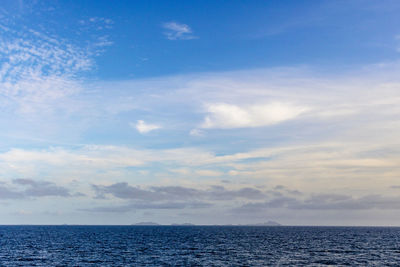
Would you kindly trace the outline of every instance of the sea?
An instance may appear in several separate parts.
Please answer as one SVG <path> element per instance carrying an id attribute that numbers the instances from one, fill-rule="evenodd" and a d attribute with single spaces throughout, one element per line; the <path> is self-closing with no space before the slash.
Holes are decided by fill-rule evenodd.
<path id="1" fill-rule="evenodd" d="M 400 228 L 392 227 L 298 227 L 280 226 L 276 227 L 254 226 L 0 226 L 0 266 L 400 266 Z"/>

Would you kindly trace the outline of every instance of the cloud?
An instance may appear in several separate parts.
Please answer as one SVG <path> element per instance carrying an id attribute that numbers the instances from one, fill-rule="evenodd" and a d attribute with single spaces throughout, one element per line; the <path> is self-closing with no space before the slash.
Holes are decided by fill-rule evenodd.
<path id="1" fill-rule="evenodd" d="M 255 127 L 266 126 L 271 125 L 295 118 L 308 109 L 304 107 L 298 107 L 290 104 L 280 103 L 271 103 L 263 105 L 244 106 L 240 106 L 223 103 L 219 104 L 209 104 L 206 112 L 210 114 L 205 117 L 204 123 L 200 126 L 203 128 L 218 128 L 227 129 L 232 128 Z"/>
<path id="2" fill-rule="evenodd" d="M 105 198 L 105 194 L 110 194 L 117 198 L 126 199 L 135 199 L 140 200 L 155 201 L 163 199 L 163 196 L 153 191 L 144 190 L 138 187 L 129 186 L 127 183 L 117 183 L 109 186 L 105 186 L 93 185 L 93 188 L 97 194 L 97 198 Z"/>
<path id="3" fill-rule="evenodd" d="M 314 194 L 305 198 L 297 198 L 285 196 L 277 197 L 264 202 L 250 202 L 232 210 L 236 213 L 250 213 L 265 212 L 272 209 L 305 210 L 321 210 L 325 211 L 330 210 L 338 210 L 342 211 L 347 210 L 372 210 L 377 209 L 382 210 L 396 210 L 400 209 L 400 198 L 396 196 L 369 195 L 358 197 L 354 197 L 350 195 L 340 194 Z"/>
<path id="4" fill-rule="evenodd" d="M 246 199 L 262 199 L 266 198 L 266 194 L 263 192 L 259 190 L 254 188 L 246 187 L 236 190 L 227 190 L 222 186 L 213 186 L 211 190 L 209 191 L 207 195 L 212 199 L 217 200 L 225 200 Z"/>
<path id="5" fill-rule="evenodd" d="M 400 35 L 396 35 L 395 38 L 395 39 L 397 43 L 396 51 L 399 52 L 400 52 Z"/>
<path id="6" fill-rule="evenodd" d="M 0 85 L 2 89 L 0 93 L 0 102 L 5 110 L 28 114 L 40 111 L 48 112 L 66 107 L 65 103 L 67 99 L 76 94 L 82 90 L 81 83 L 79 77 L 84 73 L 92 68 L 94 64 L 90 50 L 82 48 L 60 38 L 44 34 L 35 30 L 26 27 L 19 29 L 5 27 L 1 27 L 0 48 L 0 55 L 2 59 L 0 66 Z M 58 105 L 53 104 L 57 102 Z"/>
<path id="7" fill-rule="evenodd" d="M 193 209 L 199 209 L 208 208 L 212 206 L 212 204 L 204 202 L 174 202 L 154 203 L 150 203 L 142 202 L 140 203 L 130 203 L 125 205 L 103 206 L 95 207 L 93 208 L 79 209 L 79 211 L 91 212 L 110 213 L 124 213 L 137 210 L 154 210 L 152 209 L 161 210 L 167 210 L 186 209 L 184 208 Z"/>
<path id="8" fill-rule="evenodd" d="M 32 211 L 23 210 L 19 210 L 17 211 L 12 213 L 12 214 L 25 216 L 26 215 L 32 215 Z"/>
<path id="9" fill-rule="evenodd" d="M 82 37 L 77 40 L 69 40 L 55 34 L 51 34 L 52 30 L 44 29 L 38 30 L 28 25 L 19 25 L 18 20 L 7 20 L 0 22 L 0 55 L 2 59 L 0 63 L 0 104 L 3 113 L 22 119 L 26 118 L 31 120 L 35 115 L 47 122 L 51 116 L 57 117 L 57 120 L 67 118 L 73 113 L 91 105 L 82 105 L 82 96 L 88 91 L 84 81 L 85 75 L 95 67 L 95 58 L 104 52 L 105 47 L 113 44 L 107 34 L 100 32 L 94 32 L 101 30 L 96 28 L 109 28 L 114 23 L 110 19 L 94 17 L 79 23 L 87 25 L 84 27 L 80 26 L 75 32 Z M 90 31 L 89 35 L 81 31 Z"/>
<path id="10" fill-rule="evenodd" d="M 224 175 L 224 173 L 220 171 L 211 170 L 203 169 L 199 169 L 201 170 L 197 170 L 193 173 L 195 173 L 200 176 L 219 177 L 220 177 Z"/>
<path id="11" fill-rule="evenodd" d="M 96 26 L 94 27 L 90 27 L 90 29 L 101 30 L 104 28 L 109 29 L 111 29 L 114 22 L 112 19 L 101 17 L 91 17 L 87 19 L 82 19 L 77 22 L 80 24 L 80 25 L 89 29 L 88 25 L 89 26 Z"/>
<path id="12" fill-rule="evenodd" d="M 199 129 L 192 129 L 191 131 L 190 129 L 189 135 L 196 137 L 203 137 L 205 134 L 205 132 Z"/>
<path id="13" fill-rule="evenodd" d="M 22 192 L 16 191 L 7 187 L 8 186 L 0 185 L 0 199 L 21 199 L 25 197 L 24 193 Z"/>
<path id="14" fill-rule="evenodd" d="M 222 186 L 212 186 L 206 189 L 199 189 L 177 186 L 156 186 L 145 188 L 141 188 L 130 185 L 126 183 L 119 183 L 108 186 L 104 186 L 92 185 L 98 196 L 105 198 L 110 195 L 116 198 L 128 201 L 127 204 L 111 206 L 103 206 L 85 209 L 86 211 L 103 212 L 127 212 L 140 209 L 174 209 L 199 208 L 220 207 L 223 205 L 230 207 L 233 214 L 249 214 L 254 215 L 269 212 L 274 210 L 287 211 L 293 210 L 316 211 L 352 211 L 375 210 L 396 210 L 400 209 L 400 198 L 397 196 L 385 196 L 377 194 L 373 195 L 355 196 L 347 194 L 326 194 L 304 193 L 297 190 L 291 190 L 286 187 L 279 186 L 275 189 L 271 189 L 263 191 L 249 187 L 244 187 L 234 190 L 226 188 Z"/>
<path id="15" fill-rule="evenodd" d="M 136 128 L 139 133 L 144 134 L 145 134 L 151 131 L 158 130 L 156 129 L 161 129 L 162 127 L 158 125 L 154 124 L 150 124 L 146 123 L 142 120 L 138 120 L 136 124 L 131 124 L 132 127 Z"/>
<path id="16" fill-rule="evenodd" d="M 205 150 L 193 148 L 171 149 L 136 149 L 120 146 L 84 146 L 67 149 L 60 147 L 39 150 L 25 149 L 13 149 L 0 154 L 0 175 L 8 175 L 12 173 L 25 176 L 38 177 L 44 172 L 51 177 L 67 177 L 72 175 L 90 182 L 105 176 L 116 178 L 108 181 L 119 181 L 121 177 L 139 175 L 137 171 L 143 171 L 139 167 L 146 168 L 145 177 L 157 177 L 162 173 L 163 177 L 173 180 L 182 180 L 194 182 L 205 181 L 201 177 L 222 177 L 229 174 L 234 175 L 235 182 L 243 179 L 249 183 L 257 181 L 266 181 L 287 186 L 296 183 L 303 189 L 323 190 L 328 181 L 340 181 L 340 185 L 346 188 L 354 188 L 354 183 L 362 182 L 364 189 L 375 190 L 377 175 L 382 179 L 380 185 L 387 189 L 395 180 L 400 170 L 398 165 L 400 147 L 387 138 L 387 144 L 383 144 L 348 141 L 325 143 L 320 141 L 301 145 L 300 144 L 245 150 L 241 152 L 218 154 Z M 317 176 L 321 179 L 312 179 Z M 331 184 L 335 188 L 339 186 Z"/>
<path id="17" fill-rule="evenodd" d="M 13 185 L 19 186 L 16 188 L 10 185 L 2 184 L 0 186 L 0 199 L 23 199 L 30 198 L 53 197 L 71 197 L 73 196 L 67 188 L 59 186 L 53 183 L 45 181 L 37 181 L 30 179 L 16 179 L 12 181 Z"/>
<path id="18" fill-rule="evenodd" d="M 296 206 L 305 210 L 323 211 L 315 202 L 305 201 L 310 194 L 327 190 L 353 197 L 354 209 L 367 210 L 355 201 L 361 197 L 352 195 L 362 190 L 367 196 L 381 190 L 382 202 L 390 206 L 391 185 L 395 185 L 400 172 L 399 163 L 400 148 L 398 143 L 400 87 L 397 73 L 399 68 L 396 64 L 368 66 L 361 70 L 335 75 L 303 68 L 281 69 L 268 69 L 214 73 L 199 73 L 177 76 L 115 82 L 82 83 L 79 74 L 86 69 L 72 65 L 60 65 L 47 73 L 46 67 L 30 76 L 20 75 L 31 79 L 19 79 L 19 73 L 30 73 L 21 67 L 14 70 L 4 65 L 3 83 L 5 90 L 0 93 L 0 101 L 4 112 L 0 118 L 6 126 L 2 131 L 3 149 L 0 153 L 0 177 L 31 177 L 35 180 L 51 176 L 54 182 L 75 179 L 82 181 L 82 188 L 93 183 L 104 186 L 115 185 L 102 191 L 104 199 L 95 200 L 111 206 L 112 202 L 150 202 L 153 206 L 188 203 L 195 201 L 213 204 L 215 209 L 222 211 L 231 206 L 252 203 L 293 211 Z M 173 134 L 159 137 L 156 145 L 139 140 L 117 141 L 120 145 L 112 146 L 116 141 L 114 137 L 132 133 L 126 127 L 118 128 L 115 122 L 125 120 L 122 125 L 128 125 L 131 117 L 146 118 L 142 125 L 145 132 L 151 122 L 165 121 L 174 130 Z M 27 195 L 47 195 L 32 185 L 13 184 L 0 186 L 1 195 L 9 199 L 28 199 Z M 256 186 L 278 184 L 295 187 L 302 191 L 284 192 L 262 190 Z M 46 115 L 57 108 L 61 111 L 50 121 L 48 115 L 21 121 L 21 113 L 39 112 Z M 27 61 L 42 66 L 59 63 L 47 59 L 44 48 L 40 53 Z M 162 189 L 129 185 L 117 187 L 116 182 L 129 181 L 133 176 L 138 184 L 156 182 Z M 17 46 L 15 62 L 23 62 L 25 46 L 36 43 L 32 41 Z M 327 210 L 337 210 L 346 201 L 326 199 Z M 219 190 L 212 182 L 230 179 L 229 189 Z M 34 139 L 36 133 L 50 132 L 52 139 Z M 70 57 L 78 56 L 83 51 L 71 45 Z M 33 139 L 24 139 L 22 147 L 19 137 L 23 134 Z M 192 128 L 192 136 L 203 135 L 202 139 L 187 137 Z M 89 55 L 83 54 L 89 61 L 89 70 L 93 63 Z M 14 51 L 11 46 L 4 49 L 4 54 Z M 168 185 L 182 185 L 182 188 L 167 188 Z M 65 48 L 62 43 L 51 49 Z M 78 120 L 84 127 L 74 127 Z M 182 198 L 174 198 L 173 191 Z M 99 145 L 81 145 L 95 142 Z M 53 190 L 61 196 L 63 191 Z M 87 204 L 92 207 L 99 203 Z M 29 127 L 30 123 L 38 128 Z"/>
<path id="19" fill-rule="evenodd" d="M 200 166 L 209 162 L 212 163 L 215 156 L 207 151 L 192 148 L 172 149 L 158 150 L 160 149 L 135 149 L 124 146 L 111 146 L 89 145 L 87 146 L 77 146 L 73 148 L 55 147 L 47 149 L 12 149 L 6 152 L 0 153 L 0 175 L 8 175 L 40 178 L 44 172 L 48 176 L 68 179 L 72 176 L 89 182 L 98 180 L 100 176 L 109 176 L 108 181 L 119 181 L 120 175 L 132 175 L 131 171 L 141 173 L 141 175 L 149 176 L 154 175 L 153 165 L 159 165 L 159 171 L 166 171 L 165 176 L 169 171 L 166 169 L 179 169 L 178 166 Z M 197 170 L 208 169 L 200 167 L 193 170 Z M 145 166 L 145 170 L 137 168 Z M 191 173 L 192 176 L 196 173 Z"/>
<path id="20" fill-rule="evenodd" d="M 24 192 L 24 195 L 28 197 L 37 197 L 52 196 L 67 197 L 71 197 L 71 195 L 68 189 L 67 188 L 58 186 L 53 183 L 45 181 L 36 181 L 29 179 L 15 179 L 12 183 L 17 184 L 23 186 L 27 186 L 27 187 Z"/>
<path id="21" fill-rule="evenodd" d="M 400 198 L 396 196 L 396 197 L 376 195 L 369 195 L 356 198 L 346 195 L 324 194 L 312 196 L 301 203 L 292 204 L 287 207 L 293 209 L 297 209 L 338 210 L 344 210 L 348 209 L 353 210 L 376 209 L 390 209 L 396 210 L 400 209 Z"/>
<path id="22" fill-rule="evenodd" d="M 229 190 L 222 186 L 213 186 L 207 189 L 200 189 L 178 186 L 155 186 L 145 189 L 138 187 L 129 185 L 128 183 L 116 183 L 108 186 L 94 185 L 93 188 L 98 198 L 106 198 L 108 194 L 116 198 L 123 199 L 144 201 L 149 202 L 178 201 L 182 202 L 204 200 L 221 200 L 248 199 L 257 199 L 264 198 L 265 194 L 261 191 L 257 189 L 246 187 L 236 190 Z"/>
<path id="23" fill-rule="evenodd" d="M 188 25 L 175 22 L 167 22 L 163 24 L 163 28 L 167 30 L 164 34 L 168 40 L 186 40 L 198 38 L 196 36 L 192 35 L 192 31 L 190 27 Z"/>

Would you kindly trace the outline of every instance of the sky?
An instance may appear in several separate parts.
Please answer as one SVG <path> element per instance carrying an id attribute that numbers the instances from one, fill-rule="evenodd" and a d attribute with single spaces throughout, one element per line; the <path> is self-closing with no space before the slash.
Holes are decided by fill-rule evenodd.
<path id="1" fill-rule="evenodd" d="M 148 221 L 164 224 L 178 223 L 211 224 L 254 224 L 271 220 L 287 225 L 400 225 L 400 1 L 256 1 L 52 1 L 4 0 L 0 9 L 0 224 L 131 224 Z"/>

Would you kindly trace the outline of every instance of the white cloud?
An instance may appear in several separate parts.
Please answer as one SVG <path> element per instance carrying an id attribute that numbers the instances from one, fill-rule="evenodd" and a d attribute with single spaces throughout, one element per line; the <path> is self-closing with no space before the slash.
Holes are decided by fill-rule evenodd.
<path id="1" fill-rule="evenodd" d="M 261 105 L 241 106 L 222 103 L 220 104 L 212 104 L 208 105 L 207 110 L 208 115 L 205 118 L 205 122 L 200 126 L 203 128 L 233 128 L 256 127 L 271 125 L 295 118 L 308 109 L 308 108 L 296 106 L 291 104 L 281 103 L 272 103 Z"/>
<path id="2" fill-rule="evenodd" d="M 170 169 L 171 172 L 176 173 L 180 175 L 188 175 L 192 173 L 190 169 L 186 168 L 180 168 L 178 169 Z"/>
<path id="3" fill-rule="evenodd" d="M 124 168 L 137 167 L 151 167 L 153 163 L 162 166 L 166 166 L 170 169 L 175 169 L 181 173 L 189 167 L 198 166 L 209 163 L 212 163 L 215 156 L 211 153 L 203 150 L 191 148 L 156 150 L 144 149 L 137 149 L 121 146 L 84 146 L 73 149 L 61 147 L 56 147 L 38 150 L 24 149 L 11 149 L 8 151 L 0 154 L 0 176 L 10 178 L 14 177 L 19 178 L 37 178 L 50 177 L 54 181 L 57 179 L 64 180 L 68 180 L 72 177 L 80 181 L 99 181 L 104 175 L 107 181 L 117 181 L 130 172 Z M 152 174 L 158 171 L 149 169 Z M 163 174 L 167 176 L 167 172 Z"/>
<path id="4" fill-rule="evenodd" d="M 205 134 L 205 132 L 199 129 L 193 129 L 188 133 L 192 136 L 199 137 L 203 137 Z"/>
<path id="5" fill-rule="evenodd" d="M 393 141 L 389 141 L 385 144 L 345 141 L 342 136 L 340 141 L 329 143 L 324 143 L 317 141 L 308 144 L 271 147 L 265 146 L 259 149 L 221 155 L 197 148 L 142 150 L 119 146 L 84 146 L 77 149 L 57 148 L 52 148 L 40 150 L 24 149 L 13 149 L 0 154 L 0 177 L 22 177 L 39 178 L 45 175 L 54 179 L 67 179 L 71 177 L 84 181 L 99 181 L 104 175 L 107 181 L 117 181 L 123 178 L 133 176 L 124 168 L 135 167 L 142 167 L 149 171 L 146 175 L 157 178 L 156 172 L 162 174 L 162 179 L 156 178 L 157 182 L 163 182 L 168 176 L 173 183 L 182 178 L 186 182 L 190 181 L 194 184 L 202 184 L 200 177 L 220 177 L 224 175 L 231 175 L 248 184 L 260 183 L 277 184 L 292 186 L 307 192 L 321 191 L 328 186 L 332 191 L 341 190 L 350 193 L 359 190 L 372 193 L 377 188 L 384 190 L 397 182 L 400 171 L 399 145 Z M 170 176 L 167 170 L 176 174 Z"/>
<path id="6" fill-rule="evenodd" d="M 164 32 L 164 33 L 167 39 L 172 40 L 182 40 L 195 39 L 196 37 L 192 35 L 192 31 L 190 27 L 188 25 L 175 22 L 168 22 L 163 24 L 163 28 L 164 28 L 168 31 Z"/>
<path id="7" fill-rule="evenodd" d="M 216 177 L 220 177 L 225 174 L 224 173 L 219 171 L 212 170 L 208 170 L 204 169 L 205 170 L 199 170 L 195 171 L 196 174 L 200 176 L 205 176 Z"/>
<path id="8" fill-rule="evenodd" d="M 107 29 L 112 29 L 112 27 L 114 23 L 114 21 L 110 19 L 101 17 L 91 17 L 91 18 L 79 20 L 78 22 L 82 28 L 85 30 L 98 30 L 96 31 Z"/>
<path id="9" fill-rule="evenodd" d="M 131 124 L 131 126 L 135 128 L 139 133 L 144 134 L 145 134 L 154 130 L 156 130 L 162 128 L 161 126 L 154 124 L 150 124 L 146 123 L 142 120 L 138 120 L 136 124 Z"/>
<path id="10" fill-rule="evenodd" d="M 396 35 L 395 38 L 395 39 L 397 42 L 397 47 L 396 48 L 397 52 L 400 52 L 400 35 Z"/>
<path id="11" fill-rule="evenodd" d="M 0 93 L 0 102 L 10 111 L 25 113 L 32 113 L 36 111 L 49 111 L 53 109 L 59 109 L 66 106 L 63 105 L 70 96 L 78 93 L 82 89 L 80 81 L 79 74 L 92 68 L 93 62 L 89 52 L 72 44 L 65 40 L 55 38 L 28 28 L 21 31 L 17 31 L 6 28 L 2 28 L 0 39 L 0 55 L 2 58 L 0 65 L 0 85 L 2 89 Z"/>
<path id="12" fill-rule="evenodd" d="M 54 117 L 58 120 L 49 121 L 48 117 L 32 118 L 32 123 L 41 128 L 22 128 L 25 122 L 13 114 L 6 104 L 1 103 L 4 111 L 0 119 L 12 122 L 4 129 L 12 138 L 3 138 L 3 151 L 0 155 L 0 177 L 49 177 L 57 181 L 76 179 L 84 183 L 108 183 L 133 179 L 136 184 L 154 183 L 203 185 L 217 180 L 209 177 L 231 176 L 232 181 L 260 186 L 281 184 L 298 188 L 311 193 L 327 189 L 357 194 L 359 190 L 373 193 L 377 186 L 382 190 L 396 184 L 399 176 L 399 150 L 398 146 L 400 86 L 397 66 L 376 66 L 370 69 L 334 76 L 303 69 L 270 69 L 217 73 L 207 73 L 117 82 L 81 83 L 75 75 L 84 69 L 59 64 L 49 59 L 60 71 L 32 73 L 29 80 L 12 80 L 20 73 L 30 73 L 7 62 L 1 65 L 0 74 L 4 90 L 0 94 L 0 101 L 17 104 L 20 111 L 28 113 L 35 109 L 51 109 L 66 105 L 74 109 L 78 102 L 69 102 L 65 99 L 78 99 L 82 107 L 68 118 Z M 160 128 L 158 124 L 147 123 L 161 121 L 159 115 L 163 113 L 163 121 L 171 125 L 179 139 L 178 149 L 148 149 L 134 140 L 120 147 L 105 146 L 114 141 L 113 136 L 98 139 L 99 146 L 87 146 L 75 145 L 92 141 L 82 133 L 96 130 L 97 124 L 105 125 L 115 134 L 122 129 L 112 128 L 116 119 L 128 118 L 119 115 L 129 112 L 134 116 L 145 113 L 146 122 L 142 120 L 129 124 L 141 133 L 147 133 Z M 64 143 L 50 143 L 33 141 L 37 150 L 9 143 L 16 135 L 23 133 L 31 137 L 38 133 L 42 139 L 45 132 L 54 132 L 53 139 Z M 19 48 L 9 62 L 22 62 L 26 56 L 20 46 L 4 46 L 3 49 Z M 170 147 L 178 143 L 169 136 L 160 136 L 159 142 Z M 204 131 L 208 128 L 234 129 L 230 131 Z M 82 121 L 86 128 L 71 127 L 77 121 Z M 259 127 L 251 130 L 235 131 L 234 128 Z M 50 64 L 37 58 L 39 66 Z M 273 126 L 286 121 L 284 128 Z M 79 136 L 72 141 L 68 139 L 71 135 Z M 204 138 L 188 138 L 188 134 Z M 4 55 L 15 50 L 3 50 Z M 60 75 L 64 68 L 67 75 Z M 60 129 L 57 133 L 50 126 Z M 77 56 L 79 51 L 71 54 Z"/>
<path id="13" fill-rule="evenodd" d="M 14 213 L 14 214 L 19 215 L 32 215 L 32 211 L 22 210 L 24 209 L 20 210 L 19 210 Z"/>

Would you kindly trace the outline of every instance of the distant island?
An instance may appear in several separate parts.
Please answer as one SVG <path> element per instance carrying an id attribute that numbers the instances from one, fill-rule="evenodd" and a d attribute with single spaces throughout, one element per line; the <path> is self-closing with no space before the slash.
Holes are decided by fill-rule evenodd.
<path id="1" fill-rule="evenodd" d="M 165 226 L 167 225 L 157 223 L 155 222 L 141 222 L 137 223 L 131 225 L 142 226 Z M 169 225 L 173 226 L 195 226 L 195 224 L 189 223 L 173 223 Z"/>
<path id="2" fill-rule="evenodd" d="M 160 225 L 160 224 L 153 222 L 140 222 L 132 225 L 143 226 L 155 226 Z"/>
<path id="3" fill-rule="evenodd" d="M 214 225 L 217 226 L 283 226 L 279 223 L 274 221 L 269 221 L 261 223 L 245 224 L 241 224 L 233 225 L 235 224 L 223 225 Z M 161 224 L 154 222 L 139 222 L 131 225 L 140 226 L 166 226 L 166 224 Z M 196 226 L 196 224 L 188 223 L 172 223 L 171 226 Z"/>
<path id="4" fill-rule="evenodd" d="M 266 221 L 268 222 L 260 223 L 250 224 L 246 224 L 246 226 L 282 226 L 282 225 L 274 221 Z"/>

